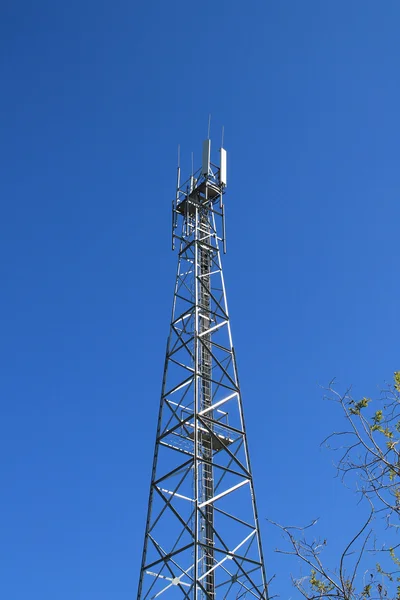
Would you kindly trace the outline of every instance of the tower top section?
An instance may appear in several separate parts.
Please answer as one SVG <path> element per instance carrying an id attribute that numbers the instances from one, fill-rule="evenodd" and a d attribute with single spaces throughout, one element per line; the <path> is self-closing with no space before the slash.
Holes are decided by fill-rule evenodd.
<path id="1" fill-rule="evenodd" d="M 222 228 L 223 234 L 221 238 L 225 253 L 226 249 L 225 234 L 225 217 L 223 199 L 227 184 L 227 152 L 222 146 L 219 150 L 219 164 L 212 162 L 211 151 L 211 139 L 207 138 L 203 143 L 201 167 L 194 171 L 192 159 L 192 174 L 181 184 L 181 172 L 179 150 L 178 155 L 177 178 L 176 194 L 172 208 L 172 247 L 174 251 L 176 238 L 182 239 L 176 233 L 179 219 L 183 217 L 185 226 L 184 230 L 189 234 L 191 222 L 197 213 L 196 208 L 213 209 L 216 215 L 222 217 Z"/>

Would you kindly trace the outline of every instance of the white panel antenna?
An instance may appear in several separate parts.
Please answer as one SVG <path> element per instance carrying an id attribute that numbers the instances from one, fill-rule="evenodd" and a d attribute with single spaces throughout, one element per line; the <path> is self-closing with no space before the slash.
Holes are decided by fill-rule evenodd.
<path id="1" fill-rule="evenodd" d="M 225 186 L 227 185 L 227 153 L 225 149 L 221 147 L 220 152 L 220 183 Z"/>
<path id="2" fill-rule="evenodd" d="M 209 175 L 210 164 L 211 152 L 211 141 L 212 140 L 208 139 L 203 142 L 202 164 L 202 175 L 207 176 Z"/>

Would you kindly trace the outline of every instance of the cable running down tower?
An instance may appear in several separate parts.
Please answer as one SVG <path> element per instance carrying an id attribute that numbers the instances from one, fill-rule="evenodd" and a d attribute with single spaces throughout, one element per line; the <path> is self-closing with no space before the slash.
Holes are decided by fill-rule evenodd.
<path id="1" fill-rule="evenodd" d="M 170 329 L 166 352 L 143 553 L 137 599 L 142 600 L 160 598 L 164 600 L 211 600 L 268 599 L 266 580 L 255 498 L 235 355 L 232 341 L 219 246 L 226 248 L 224 197 L 227 181 L 226 149 L 220 148 L 220 166 L 211 163 L 211 142 L 208 138 L 203 145 L 202 167 L 182 185 L 179 164 L 176 196 L 172 206 L 172 246 L 179 245 L 177 272 Z"/>

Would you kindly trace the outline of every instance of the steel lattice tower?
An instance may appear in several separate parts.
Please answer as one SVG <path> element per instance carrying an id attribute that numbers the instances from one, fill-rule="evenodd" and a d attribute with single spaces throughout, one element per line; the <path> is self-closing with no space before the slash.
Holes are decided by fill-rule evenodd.
<path id="1" fill-rule="evenodd" d="M 172 245 L 179 243 L 178 264 L 170 330 L 166 353 L 142 561 L 137 600 L 164 599 L 213 600 L 249 598 L 268 600 L 267 587 L 254 491 L 234 348 L 232 342 L 220 253 L 220 244 L 225 249 L 225 226 L 223 197 L 226 186 L 226 150 L 220 148 L 220 166 L 210 162 L 211 141 L 204 141 L 202 167 L 181 186 L 178 165 L 177 191 L 172 210 Z"/>

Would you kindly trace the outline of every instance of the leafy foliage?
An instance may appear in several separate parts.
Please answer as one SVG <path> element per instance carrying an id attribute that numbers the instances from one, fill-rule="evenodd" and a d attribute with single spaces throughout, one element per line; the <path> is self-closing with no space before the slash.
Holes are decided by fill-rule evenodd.
<path id="1" fill-rule="evenodd" d="M 359 486 L 362 493 L 374 502 L 378 501 L 380 509 L 385 508 L 389 526 L 393 518 L 398 519 L 400 507 L 399 501 L 400 495 L 400 452 L 399 447 L 400 437 L 400 371 L 394 373 L 393 382 L 382 391 L 381 397 L 374 401 L 364 398 L 356 403 L 347 391 L 344 396 L 340 396 L 331 388 L 334 398 L 340 403 L 351 430 L 345 434 L 347 443 L 335 449 L 343 451 L 337 468 L 344 478 L 351 473 L 357 473 Z M 343 438 L 342 433 L 332 433 L 328 441 L 341 435 L 341 443 Z M 371 411 L 372 406 L 377 409 Z"/>
<path id="2" fill-rule="evenodd" d="M 306 534 L 315 523 L 303 528 L 283 526 L 275 523 L 284 533 L 290 549 L 276 551 L 299 558 L 310 568 L 309 575 L 301 577 L 292 577 L 293 584 L 307 600 L 330 598 L 341 600 L 400 600 L 400 559 L 395 552 L 400 544 L 386 545 L 387 539 L 394 541 L 399 526 L 400 501 L 400 370 L 394 373 L 392 383 L 387 386 L 376 400 L 364 397 L 359 400 L 353 399 L 349 390 L 342 396 L 330 385 L 328 397 L 339 404 L 349 427 L 346 431 L 334 432 L 324 441 L 327 446 L 339 453 L 338 473 L 349 482 L 369 505 L 370 509 L 368 518 L 343 551 L 335 568 L 331 569 L 323 562 L 322 553 L 327 544 L 326 540 L 307 539 Z M 375 525 L 382 516 L 385 521 L 385 540 L 376 539 L 383 528 Z M 382 561 L 364 568 L 373 554 L 381 555 Z M 336 440 L 338 445 L 332 444 Z"/>

